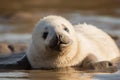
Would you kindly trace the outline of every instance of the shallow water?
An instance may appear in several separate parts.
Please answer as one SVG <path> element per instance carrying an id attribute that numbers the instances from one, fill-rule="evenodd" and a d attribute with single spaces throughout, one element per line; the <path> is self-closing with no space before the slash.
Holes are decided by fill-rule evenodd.
<path id="1" fill-rule="evenodd" d="M 0 80 L 118 80 L 120 79 L 120 75 L 119 74 L 120 72 L 113 73 L 112 74 L 108 73 L 87 73 L 79 71 L 75 71 L 71 70 L 73 71 L 69 70 L 65 71 L 66 70 L 62 71 L 60 71 L 46 70 L 48 71 L 44 70 L 33 70 L 27 71 L 29 70 L 25 71 L 27 70 L 16 70 L 12 71 L 4 71 L 0 72 Z"/>

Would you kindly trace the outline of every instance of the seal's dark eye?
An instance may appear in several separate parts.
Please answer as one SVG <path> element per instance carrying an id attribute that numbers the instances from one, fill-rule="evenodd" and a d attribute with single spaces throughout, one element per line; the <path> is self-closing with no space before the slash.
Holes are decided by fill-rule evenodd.
<path id="1" fill-rule="evenodd" d="M 64 30 L 68 32 L 69 32 L 69 29 L 65 27 Z"/>
<path id="2" fill-rule="evenodd" d="M 44 40 L 45 39 L 46 39 L 48 35 L 48 32 L 44 32 L 42 36 Z"/>

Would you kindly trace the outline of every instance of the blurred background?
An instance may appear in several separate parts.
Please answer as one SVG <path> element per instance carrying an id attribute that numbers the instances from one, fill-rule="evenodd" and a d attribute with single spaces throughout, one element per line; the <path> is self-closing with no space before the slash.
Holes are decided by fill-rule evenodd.
<path id="1" fill-rule="evenodd" d="M 88 24 L 92 24 L 102 29 L 110 34 L 115 35 L 120 35 L 120 0 L 0 0 L 0 41 L 4 41 L 8 42 L 8 41 L 12 42 L 19 41 L 26 41 L 26 42 L 30 39 L 32 30 L 34 27 L 36 22 L 43 17 L 49 15 L 58 15 L 62 16 L 66 18 L 73 24 L 77 24 L 86 22 Z"/>

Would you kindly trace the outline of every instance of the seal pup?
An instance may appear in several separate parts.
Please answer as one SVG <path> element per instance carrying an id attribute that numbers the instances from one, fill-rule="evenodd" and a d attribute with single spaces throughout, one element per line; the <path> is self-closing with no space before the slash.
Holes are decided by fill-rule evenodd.
<path id="1" fill-rule="evenodd" d="M 83 24 L 73 25 L 67 20 L 65 18 L 58 16 L 48 16 L 46 17 L 45 17 L 39 21 L 33 31 L 32 36 L 32 40 L 27 51 L 26 55 L 30 64 L 33 69 L 38 69 L 45 68 L 43 69 L 55 68 L 74 67 L 78 67 L 90 69 L 97 69 L 97 70 L 113 68 L 115 66 L 110 62 L 115 58 L 120 57 L 119 49 L 117 47 L 115 43 L 112 39 L 108 34 L 92 25 Z"/>
<path id="2" fill-rule="evenodd" d="M 67 20 L 65 18 L 58 16 L 48 16 L 46 17 L 45 17 L 39 21 L 33 31 L 32 35 L 32 39 L 30 44 L 27 50 L 27 54 L 23 53 L 23 55 L 13 55 L 4 59 L 2 58 L 3 61 L 7 62 L 7 64 L 4 64 L 0 62 L 0 69 L 45 69 L 53 69 L 70 67 L 71 68 L 83 68 L 80 70 L 87 70 L 104 71 L 113 72 L 117 70 L 117 68 L 115 64 L 119 64 L 120 62 L 120 56 L 119 51 L 115 43 L 108 34 L 99 29 L 92 25 L 83 24 L 73 25 Z M 24 56 L 18 60 L 15 58 L 20 56 Z M 12 58 L 13 62 L 7 61 L 10 60 L 11 60 Z"/>

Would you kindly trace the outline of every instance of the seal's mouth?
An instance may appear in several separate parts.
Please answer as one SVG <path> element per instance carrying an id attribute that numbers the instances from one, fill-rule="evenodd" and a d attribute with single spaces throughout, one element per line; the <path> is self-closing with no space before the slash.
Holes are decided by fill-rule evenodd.
<path id="1" fill-rule="evenodd" d="M 62 51 L 66 48 L 70 46 L 72 43 L 72 41 L 69 37 L 65 36 L 55 36 L 51 41 L 49 45 L 50 49 L 54 49 L 56 51 Z"/>
<path id="2" fill-rule="evenodd" d="M 68 47 L 72 44 L 72 41 L 66 42 L 61 42 L 61 41 L 56 45 L 55 45 L 53 49 L 57 51 L 64 51 L 62 50 Z"/>

